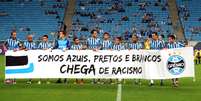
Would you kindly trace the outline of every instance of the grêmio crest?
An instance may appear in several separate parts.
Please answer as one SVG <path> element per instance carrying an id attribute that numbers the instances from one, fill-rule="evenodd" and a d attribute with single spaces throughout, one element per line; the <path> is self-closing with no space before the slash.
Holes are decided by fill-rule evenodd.
<path id="1" fill-rule="evenodd" d="M 169 54 L 169 57 L 167 61 L 167 68 L 170 74 L 175 75 L 179 75 L 184 72 L 185 68 L 185 61 L 183 57 L 178 54 L 180 53 L 173 53 L 173 55 L 171 54 Z"/>

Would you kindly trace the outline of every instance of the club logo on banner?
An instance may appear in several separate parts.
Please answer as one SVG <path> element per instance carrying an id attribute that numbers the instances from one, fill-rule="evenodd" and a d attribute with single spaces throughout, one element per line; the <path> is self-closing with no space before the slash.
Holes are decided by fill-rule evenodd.
<path id="1" fill-rule="evenodd" d="M 178 55 L 173 55 L 169 57 L 167 61 L 167 68 L 169 72 L 173 75 L 178 75 L 184 72 L 185 66 L 185 62 L 183 57 Z"/>

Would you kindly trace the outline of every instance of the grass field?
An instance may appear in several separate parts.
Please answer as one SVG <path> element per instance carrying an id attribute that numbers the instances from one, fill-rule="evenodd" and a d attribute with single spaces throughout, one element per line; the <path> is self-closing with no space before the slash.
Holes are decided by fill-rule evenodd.
<path id="1" fill-rule="evenodd" d="M 3 83 L 4 77 L 4 65 L 3 67 L 4 60 L 2 56 L 0 56 L 0 100 L 3 101 L 36 101 L 34 100 L 41 101 L 95 101 L 116 101 L 117 89 L 117 85 L 93 85 L 89 83 L 87 83 L 83 85 L 75 85 L 73 84 L 73 80 L 70 80 L 70 83 L 66 85 L 67 84 L 58 84 L 52 83 L 48 85 L 46 84 L 42 84 L 40 85 L 36 84 L 36 79 L 34 84 L 30 85 L 26 85 L 25 82 L 27 80 L 18 80 L 16 85 L 6 85 Z M 164 86 L 159 86 L 159 81 L 155 86 L 151 87 L 148 87 L 148 81 L 142 81 L 142 85 L 141 86 L 137 85 L 134 85 L 132 80 L 127 80 L 126 84 L 122 84 L 122 100 L 120 101 L 172 101 L 176 100 L 179 101 L 197 101 L 201 100 L 201 65 L 196 65 L 196 83 L 195 81 L 194 83 L 192 78 L 184 78 L 180 79 L 180 87 L 176 88 L 172 88 L 170 80 L 166 80 Z"/>

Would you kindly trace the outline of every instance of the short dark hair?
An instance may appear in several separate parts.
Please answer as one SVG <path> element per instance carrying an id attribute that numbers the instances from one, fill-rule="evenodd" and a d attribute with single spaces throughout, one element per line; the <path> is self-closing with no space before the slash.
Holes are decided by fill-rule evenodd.
<path id="1" fill-rule="evenodd" d="M 119 36 L 115 37 L 115 38 L 120 40 L 121 42 L 122 40 L 123 39 Z"/>
<path id="2" fill-rule="evenodd" d="M 95 31 L 98 32 L 96 29 L 93 29 L 91 32 L 92 35 Z"/>
<path id="3" fill-rule="evenodd" d="M 74 37 L 73 40 L 74 42 L 76 39 L 80 39 L 78 37 Z"/>
<path id="4" fill-rule="evenodd" d="M 16 31 L 12 31 L 10 35 L 14 35 L 12 34 L 17 32 Z"/>
<path id="5" fill-rule="evenodd" d="M 133 34 L 132 37 L 135 36 L 138 40 L 139 37 L 135 34 Z"/>
<path id="6" fill-rule="evenodd" d="M 157 36 L 158 36 L 158 33 L 156 32 L 151 33 L 154 34 Z"/>
<path id="7" fill-rule="evenodd" d="M 174 39 L 175 40 L 176 39 L 175 35 L 170 35 L 167 37 Z"/>
<path id="8" fill-rule="evenodd" d="M 59 33 L 63 33 L 64 35 L 68 34 L 64 31 L 59 31 Z"/>
<path id="9" fill-rule="evenodd" d="M 107 32 L 104 32 L 103 36 L 104 35 L 109 35 L 109 36 L 111 35 Z"/>
<path id="10" fill-rule="evenodd" d="M 48 35 L 44 35 L 42 36 L 48 38 Z"/>
<path id="11" fill-rule="evenodd" d="M 159 35 L 163 38 L 165 38 L 165 35 L 163 34 Z"/>

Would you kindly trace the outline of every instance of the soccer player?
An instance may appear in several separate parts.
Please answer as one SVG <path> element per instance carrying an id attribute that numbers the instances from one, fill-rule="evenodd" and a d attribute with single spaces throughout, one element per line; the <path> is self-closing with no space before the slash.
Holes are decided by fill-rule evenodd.
<path id="1" fill-rule="evenodd" d="M 114 42 L 113 48 L 111 49 L 115 50 L 119 50 L 117 51 L 124 50 L 126 49 L 124 45 L 122 43 L 122 38 L 120 37 L 115 37 Z M 121 83 L 121 79 L 119 79 L 118 78 L 117 83 Z M 124 83 L 126 83 L 124 79 L 123 82 Z"/>
<path id="2" fill-rule="evenodd" d="M 168 42 L 166 46 L 168 49 L 181 48 L 184 46 L 179 42 L 176 42 L 176 37 L 173 35 L 169 35 L 168 38 Z M 179 78 L 174 78 L 173 80 L 172 78 L 173 85 L 174 87 L 178 87 L 179 82 L 178 79 Z"/>
<path id="3" fill-rule="evenodd" d="M 68 40 L 66 36 L 67 36 L 67 33 L 63 31 L 59 31 L 59 35 L 58 40 L 55 41 L 54 45 L 54 49 L 60 49 L 64 51 L 69 49 L 70 47 L 70 41 Z"/>
<path id="4" fill-rule="evenodd" d="M 67 38 L 66 35 L 67 37 L 67 33 L 63 31 L 59 31 L 59 36 L 57 40 L 55 41 L 54 45 L 54 49 L 60 49 L 64 51 L 68 50 L 69 48 L 70 50 L 70 42 Z M 56 83 L 62 83 L 61 79 L 59 78 Z M 67 79 L 64 79 L 64 83 L 67 83 Z"/>
<path id="5" fill-rule="evenodd" d="M 164 37 L 165 39 L 165 37 L 162 33 L 159 37 L 159 40 L 163 42 L 161 43 L 165 45 Z"/>
<path id="6" fill-rule="evenodd" d="M 107 32 L 106 31 L 103 35 L 102 46 L 101 45 L 101 50 L 111 50 L 112 48 L 112 41 L 110 39 L 110 34 Z M 112 79 L 109 79 L 109 84 L 114 84 L 112 81 Z M 103 83 L 106 83 L 106 80 L 104 80 Z"/>
<path id="7" fill-rule="evenodd" d="M 158 32 L 153 32 L 152 37 L 152 39 L 150 45 L 151 43 L 150 47 L 151 49 L 156 50 L 160 50 L 164 48 L 165 46 L 164 42 L 161 40 L 160 41 L 157 33 Z"/>
<path id="8" fill-rule="evenodd" d="M 142 43 L 139 42 L 139 39 L 137 35 L 132 35 L 131 43 L 129 44 L 128 48 L 131 49 L 137 50 L 142 49 Z"/>
<path id="9" fill-rule="evenodd" d="M 101 41 L 98 37 L 98 31 L 96 30 L 92 30 L 91 33 L 91 37 L 87 39 L 87 40 L 86 44 L 88 49 L 95 51 L 97 51 L 101 49 Z M 100 80 L 93 79 L 92 84 L 101 83 L 99 82 Z"/>
<path id="10" fill-rule="evenodd" d="M 5 45 L 6 46 L 8 50 L 13 50 L 14 51 L 19 50 L 20 46 L 20 42 L 17 38 L 17 34 L 15 31 L 11 32 L 10 37 L 10 38 L 6 40 Z M 16 80 L 15 79 L 11 80 L 12 79 L 6 79 L 5 82 L 10 82 L 8 83 L 16 84 Z"/>
<path id="11" fill-rule="evenodd" d="M 47 49 L 51 48 L 51 43 L 48 42 L 48 35 L 43 35 L 42 40 L 43 41 L 39 43 L 38 48 L 39 49 L 47 50 Z"/>
<path id="12" fill-rule="evenodd" d="M 122 43 L 122 38 L 120 37 L 116 37 L 114 40 L 114 44 L 112 49 L 115 50 L 125 50 L 126 49 L 124 45 Z"/>
<path id="13" fill-rule="evenodd" d="M 159 41 L 159 37 L 157 33 L 158 32 L 153 32 L 152 35 L 152 39 L 150 43 L 150 49 L 155 50 L 160 50 L 164 48 L 165 47 L 164 43 L 160 40 Z M 154 81 L 152 79 L 150 82 L 150 86 L 153 86 L 154 85 Z M 160 85 L 163 86 L 163 80 L 161 80 Z"/>
<path id="14" fill-rule="evenodd" d="M 51 48 L 51 43 L 48 42 L 48 35 L 43 35 L 42 40 L 43 41 L 39 43 L 38 48 L 39 49 L 46 50 Z M 46 83 L 49 84 L 50 84 L 49 80 L 48 79 Z M 41 80 L 40 81 L 39 79 L 38 84 L 41 84 Z"/>
<path id="15" fill-rule="evenodd" d="M 98 31 L 96 30 L 92 30 L 91 33 L 91 37 L 87 39 L 87 45 L 88 49 L 94 50 L 95 51 L 100 50 L 101 46 L 101 41 L 98 37 Z"/>
<path id="16" fill-rule="evenodd" d="M 79 38 L 75 37 L 73 40 L 74 44 L 72 45 L 70 49 L 75 50 L 82 50 L 83 48 L 82 44 L 80 44 L 80 42 Z M 82 79 L 76 79 L 75 84 L 82 84 L 80 85 L 84 84 L 84 80 Z"/>
<path id="17" fill-rule="evenodd" d="M 33 37 L 30 33 L 28 36 L 27 34 L 27 42 L 26 40 L 23 44 L 24 48 L 25 51 L 32 50 L 36 49 L 36 45 L 34 41 L 33 42 Z M 29 79 L 27 82 L 27 84 L 31 84 L 32 83 L 32 79 Z"/>
<path id="18" fill-rule="evenodd" d="M 110 34 L 107 32 L 106 31 L 103 35 L 102 47 L 100 48 L 103 50 L 111 50 L 112 48 L 112 41 L 110 41 Z"/>
<path id="19" fill-rule="evenodd" d="M 72 47 L 69 49 L 76 50 L 82 50 L 83 47 L 81 43 L 80 45 L 80 41 L 78 37 L 77 37 L 73 38 L 73 40 L 74 44 L 70 46 Z"/>
<path id="20" fill-rule="evenodd" d="M 15 50 L 19 48 L 20 41 L 17 39 L 17 34 L 15 31 L 11 32 L 10 37 L 10 38 L 6 40 L 5 45 L 6 46 L 8 50 Z"/>
<path id="21" fill-rule="evenodd" d="M 140 43 L 137 35 L 132 35 L 131 42 L 130 44 L 129 42 L 128 49 L 131 50 L 137 50 L 142 49 L 142 43 Z M 141 85 L 140 79 L 136 79 L 135 82 L 135 84 L 140 84 Z"/>
<path id="22" fill-rule="evenodd" d="M 29 34 L 28 36 L 27 34 L 27 41 L 23 42 L 25 43 L 23 44 L 26 51 L 28 50 L 32 50 L 36 49 L 36 44 L 33 40 L 33 35 Z"/>

